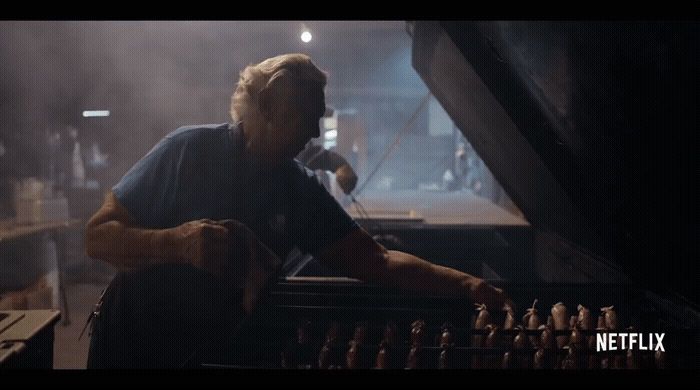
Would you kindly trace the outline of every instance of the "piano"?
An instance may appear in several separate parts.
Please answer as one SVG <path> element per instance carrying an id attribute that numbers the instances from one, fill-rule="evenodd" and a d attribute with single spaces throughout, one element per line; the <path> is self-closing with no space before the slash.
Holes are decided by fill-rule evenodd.
<path id="1" fill-rule="evenodd" d="M 697 292 L 697 223 L 693 209 L 698 198 L 693 160 L 697 152 L 698 23 L 523 22 L 460 22 L 408 21 L 405 28 L 412 39 L 412 66 L 523 214 L 525 223 L 503 224 L 436 223 L 412 213 L 359 220 L 364 227 L 391 246 L 479 275 L 507 291 L 516 303 L 515 324 L 525 327 L 508 329 L 505 312 L 490 309 L 490 320 L 500 331 L 488 341 L 491 330 L 476 325 L 479 313 L 473 302 L 393 290 L 326 273 L 312 262 L 279 279 L 271 288 L 266 300 L 246 323 L 229 354 L 204 363 L 204 367 L 323 368 L 594 368 L 698 368 L 700 317 Z M 569 322 L 583 304 L 596 323 L 584 329 L 572 323 L 585 341 L 608 332 L 664 333 L 665 355 L 648 350 L 598 352 L 586 342 L 567 344 L 552 343 L 546 348 L 547 360 L 536 361 L 544 330 L 523 325 L 522 316 L 534 302 L 543 325 L 557 302 L 567 307 L 566 327 L 556 326 L 552 334 L 557 340 L 574 338 Z M 611 327 L 604 308 L 612 306 L 617 318 Z"/>

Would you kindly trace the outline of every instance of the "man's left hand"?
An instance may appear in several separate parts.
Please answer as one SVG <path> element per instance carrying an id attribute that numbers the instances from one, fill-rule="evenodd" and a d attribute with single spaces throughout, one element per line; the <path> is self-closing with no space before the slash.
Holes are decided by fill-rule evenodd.
<path id="1" fill-rule="evenodd" d="M 482 303 L 486 305 L 489 310 L 498 311 L 503 310 L 507 306 L 515 310 L 515 306 L 513 302 L 503 290 L 495 287 L 480 278 L 472 279 L 469 284 L 470 295 L 472 300 L 476 303 Z"/>

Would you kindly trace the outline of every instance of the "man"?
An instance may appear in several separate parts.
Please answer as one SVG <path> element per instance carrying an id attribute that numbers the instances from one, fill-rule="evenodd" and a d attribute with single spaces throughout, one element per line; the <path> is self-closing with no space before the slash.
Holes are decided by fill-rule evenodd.
<path id="1" fill-rule="evenodd" d="M 406 253 L 386 250 L 357 225 L 310 172 L 294 159 L 310 139 L 319 136 L 319 120 L 326 110 L 324 92 L 326 77 L 305 54 L 285 54 L 244 68 L 231 101 L 232 124 L 183 127 L 167 135 L 123 177 L 107 196 L 103 205 L 87 224 L 85 238 L 87 254 L 121 268 L 138 270 L 117 274 L 96 317 L 88 367 L 178 367 L 206 359 L 198 353 L 216 353 L 223 343 L 211 335 L 234 327 L 244 314 L 250 314 L 261 290 L 293 247 L 314 255 L 321 262 L 354 278 L 401 288 L 460 296 L 500 308 L 507 299 L 502 291 L 473 276 L 433 264 Z"/>

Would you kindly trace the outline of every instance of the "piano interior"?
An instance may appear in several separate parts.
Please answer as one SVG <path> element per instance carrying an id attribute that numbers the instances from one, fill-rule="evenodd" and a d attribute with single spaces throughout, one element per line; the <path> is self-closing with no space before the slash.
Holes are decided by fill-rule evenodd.
<path id="1" fill-rule="evenodd" d="M 422 192 L 419 198 L 399 191 L 363 195 L 361 204 L 347 206 L 362 226 L 389 249 L 400 249 L 483 277 L 509 293 L 517 307 L 510 320 L 500 308 L 481 308 L 472 302 L 446 297 L 425 296 L 369 285 L 337 275 L 308 257 L 281 277 L 271 290 L 267 305 L 251 319 L 233 351 L 243 351 L 208 364 L 215 367 L 338 368 L 582 369 L 697 368 L 698 324 L 696 278 L 681 278 L 678 271 L 698 275 L 686 226 L 670 217 L 682 213 L 690 198 L 690 179 L 681 166 L 675 179 L 680 203 L 662 201 L 669 194 L 643 186 L 636 179 L 646 170 L 651 175 L 685 162 L 689 149 L 676 143 L 697 124 L 683 110 L 696 111 L 689 86 L 682 83 L 692 61 L 682 49 L 698 26 L 650 26 L 643 24 L 496 22 L 417 22 L 406 23 L 412 42 L 412 64 L 440 104 L 486 164 L 512 203 L 496 205 L 477 196 L 455 199 L 440 193 Z M 639 333 L 647 350 L 596 351 L 597 335 L 622 332 Z M 653 47 L 676 36 L 678 47 L 664 59 L 676 73 L 661 80 L 654 59 L 638 56 L 634 50 Z M 668 111 L 653 110 L 649 98 L 675 87 L 672 102 L 661 103 Z M 654 350 L 646 338 L 649 333 L 664 333 L 665 352 Z M 655 161 L 670 157 L 659 165 L 642 157 L 655 141 L 659 147 Z M 675 141 L 658 133 L 672 123 Z"/>

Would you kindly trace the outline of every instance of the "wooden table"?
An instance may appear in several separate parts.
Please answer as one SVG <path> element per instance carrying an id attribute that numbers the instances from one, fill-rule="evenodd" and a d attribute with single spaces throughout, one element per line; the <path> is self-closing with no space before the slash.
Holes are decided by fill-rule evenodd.
<path id="1" fill-rule="evenodd" d="M 60 312 L 56 310 L 12 310 L 10 311 L 0 311 L 0 371 L 6 368 L 11 369 L 23 368 L 36 369 L 53 369 L 54 335 L 54 326 L 60 317 Z"/>
<path id="2" fill-rule="evenodd" d="M 60 297 L 60 308 L 62 313 L 61 320 L 62 325 L 67 326 L 70 322 L 68 305 L 64 282 L 65 274 L 65 267 L 67 263 L 67 245 L 66 232 L 68 229 L 81 223 L 80 219 L 74 219 L 46 222 L 34 224 L 16 224 L 13 219 L 0 220 L 0 244 L 12 241 L 26 238 L 43 233 L 49 233 L 56 244 L 57 254 L 58 280 L 58 285 Z"/>

